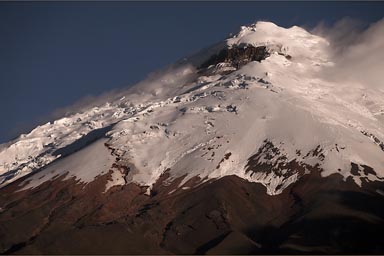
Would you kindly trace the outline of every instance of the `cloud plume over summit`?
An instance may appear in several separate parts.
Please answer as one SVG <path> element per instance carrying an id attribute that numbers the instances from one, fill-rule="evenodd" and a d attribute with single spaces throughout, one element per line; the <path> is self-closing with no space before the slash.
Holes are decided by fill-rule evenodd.
<path id="1" fill-rule="evenodd" d="M 333 67 L 326 68 L 323 73 L 326 78 L 336 81 L 350 82 L 352 84 L 357 84 L 374 89 L 384 90 L 383 74 L 384 58 L 384 19 L 366 26 L 362 22 L 348 18 L 336 22 L 333 27 L 328 27 L 322 24 L 316 27 L 312 32 L 320 35 L 326 38 L 330 41 L 330 53 L 335 64 Z"/>

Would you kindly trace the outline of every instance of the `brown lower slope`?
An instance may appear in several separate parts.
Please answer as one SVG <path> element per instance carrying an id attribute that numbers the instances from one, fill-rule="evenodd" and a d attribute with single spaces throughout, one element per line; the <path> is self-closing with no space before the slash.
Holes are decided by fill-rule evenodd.
<path id="1" fill-rule="evenodd" d="M 322 179 L 319 172 L 313 171 L 291 185 L 281 195 L 269 196 L 262 185 L 248 182 L 235 176 L 229 176 L 213 181 L 206 182 L 192 189 L 178 189 L 173 193 L 168 193 L 176 188 L 181 179 L 175 180 L 171 185 L 165 186 L 160 180 L 154 187 L 155 192 L 150 196 L 144 195 L 145 189 L 132 184 L 117 186 L 103 193 L 108 175 L 100 176 L 93 182 L 85 186 L 78 184 L 73 180 L 54 180 L 31 190 L 17 192 L 19 181 L 0 190 L 0 252 L 7 254 L 248 254 L 301 254 L 341 254 L 384 253 L 384 239 L 381 234 L 384 230 L 384 197 L 376 191 L 384 189 L 382 183 L 363 184 L 361 189 L 348 179 L 345 183 L 338 173 Z M 188 185 L 198 183 L 197 179 Z"/>

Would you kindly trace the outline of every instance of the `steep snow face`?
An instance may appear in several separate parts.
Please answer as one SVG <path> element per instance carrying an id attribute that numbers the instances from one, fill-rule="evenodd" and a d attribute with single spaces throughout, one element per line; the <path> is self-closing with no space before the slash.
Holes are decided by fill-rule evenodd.
<path id="1" fill-rule="evenodd" d="M 94 180 L 97 176 L 107 174 L 115 160 L 115 159 L 104 145 L 106 139 L 101 139 L 80 150 L 76 154 L 72 154 L 51 164 L 46 168 L 35 174 L 33 178 L 26 181 L 23 189 L 34 188 L 45 182 L 54 178 L 63 178 L 64 180 L 74 178 L 78 181 L 84 183 L 88 183 Z M 120 181 L 119 177 L 115 177 L 113 174 L 111 183 Z"/>
<path id="2" fill-rule="evenodd" d="M 58 149 L 64 149 L 74 142 L 82 138 L 93 140 L 92 133 L 97 135 L 97 130 L 108 126 L 123 116 L 129 113 L 130 109 L 122 106 L 111 105 L 107 103 L 102 106 L 92 108 L 85 112 L 62 118 L 52 123 L 48 123 L 37 127 L 28 134 L 23 134 L 14 141 L 0 145 L 0 183 L 6 184 L 33 171 L 45 166 L 56 159 L 71 153 L 70 151 L 60 150 Z M 79 148 L 73 148 L 72 151 L 75 151 Z"/>
<path id="3" fill-rule="evenodd" d="M 58 159 L 45 169 L 28 178 L 23 189 L 34 187 L 60 174 L 75 177 L 82 183 L 91 182 L 97 176 L 113 169 L 111 180 L 106 185 L 106 190 L 113 186 L 133 182 L 150 188 L 164 172 L 169 173 L 166 183 L 183 176 L 180 186 L 193 177 L 200 177 L 202 182 L 228 175 L 236 175 L 252 182 L 258 182 L 266 186 L 268 194 L 278 194 L 306 173 L 317 170 L 325 176 L 335 173 L 352 178 L 359 186 L 364 182 L 384 179 L 384 137 L 383 124 L 384 92 L 367 88 L 362 84 L 335 84 L 325 80 L 319 75 L 323 67 L 330 67 L 332 63 L 327 55 L 329 42 L 298 27 L 286 29 L 267 22 L 259 22 L 248 27 L 242 27 L 239 33 L 226 41 L 227 47 L 266 46 L 270 54 L 265 60 L 250 62 L 240 68 L 229 67 L 227 63 L 220 63 L 210 72 L 196 69 L 188 64 L 167 71 L 144 81 L 107 103 L 38 127 L 30 133 L 0 147 L 0 183 L 7 184 Z M 86 158 L 93 154 L 95 158 L 108 159 L 105 166 L 98 162 L 77 164 L 82 153 Z M 113 167 L 114 162 L 131 170 L 126 175 Z M 70 154 L 93 140 L 103 138 L 103 143 L 96 142 L 78 152 Z"/>

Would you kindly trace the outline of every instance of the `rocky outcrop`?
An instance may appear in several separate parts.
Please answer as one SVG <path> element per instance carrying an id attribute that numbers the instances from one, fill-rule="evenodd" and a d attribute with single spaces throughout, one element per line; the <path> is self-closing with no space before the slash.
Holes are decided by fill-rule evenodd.
<path id="1" fill-rule="evenodd" d="M 199 67 L 202 68 L 206 68 L 212 65 L 216 65 L 220 63 L 229 63 L 233 67 L 237 69 L 246 64 L 252 61 L 261 61 L 265 59 L 270 56 L 266 46 L 261 46 L 257 47 L 251 46 L 245 46 L 241 47 L 237 46 L 235 47 L 222 49 L 219 53 L 212 56 Z"/>
<path id="2" fill-rule="evenodd" d="M 199 66 L 199 73 L 204 75 L 211 74 L 228 74 L 238 69 L 252 61 L 256 61 L 260 62 L 268 58 L 271 54 L 276 52 L 278 54 L 284 56 L 289 60 L 292 58 L 291 56 L 282 52 L 281 46 L 255 46 L 243 44 L 241 45 L 234 45 L 230 47 L 227 46 L 217 53 L 213 55 Z"/>

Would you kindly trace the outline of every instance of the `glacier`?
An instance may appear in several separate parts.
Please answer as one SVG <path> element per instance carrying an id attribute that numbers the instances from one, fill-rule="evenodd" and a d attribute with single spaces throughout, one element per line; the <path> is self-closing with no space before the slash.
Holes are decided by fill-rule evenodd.
<path id="1" fill-rule="evenodd" d="M 181 188 L 188 180 L 198 177 L 201 183 L 233 174 L 249 181 L 263 184 L 270 195 L 277 195 L 302 176 L 316 168 L 324 177 L 336 173 L 346 178 L 352 177 L 356 184 L 384 179 L 384 150 L 380 146 L 384 140 L 383 120 L 384 92 L 367 86 L 360 82 L 332 82 L 321 76 L 323 68 L 331 68 L 334 64 L 329 52 L 332 45 L 324 38 L 310 33 L 299 27 L 284 28 L 270 22 L 258 22 L 249 26 L 243 26 L 238 33 L 208 51 L 211 55 L 220 53 L 223 49 L 264 47 L 269 55 L 260 61 L 249 61 L 239 67 L 225 61 L 202 68 L 203 62 L 210 58 L 205 51 L 180 61 L 166 70 L 110 97 L 102 104 L 90 105 L 78 112 L 37 127 L 28 134 L 23 134 L 14 140 L 0 145 L 0 187 L 37 171 L 36 175 L 28 176 L 20 186 L 21 190 L 34 188 L 46 181 L 60 177 L 73 177 L 84 185 L 114 168 L 113 178 L 106 186 L 106 190 L 113 186 L 119 186 L 132 182 L 148 188 L 148 193 L 162 174 L 169 173 L 166 183 L 182 176 Z M 114 163 L 120 166 L 127 166 L 131 170 L 125 177 L 114 167 Z M 269 171 L 259 171 L 255 169 L 268 165 Z M 358 176 L 351 170 L 354 165 L 358 168 Z M 301 167 L 301 172 L 292 167 L 293 163 Z"/>

